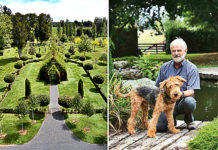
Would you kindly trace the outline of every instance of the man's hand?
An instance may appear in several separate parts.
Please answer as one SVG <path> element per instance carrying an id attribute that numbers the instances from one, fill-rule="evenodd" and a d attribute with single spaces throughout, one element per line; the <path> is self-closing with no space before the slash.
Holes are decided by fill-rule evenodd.
<path id="1" fill-rule="evenodd" d="M 186 90 L 188 91 L 184 91 L 184 97 L 194 96 L 194 90 Z"/>

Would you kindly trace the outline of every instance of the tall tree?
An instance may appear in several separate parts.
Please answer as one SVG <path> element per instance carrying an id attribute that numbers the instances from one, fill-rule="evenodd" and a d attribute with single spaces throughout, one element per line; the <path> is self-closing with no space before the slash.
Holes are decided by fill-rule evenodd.
<path id="1" fill-rule="evenodd" d="M 61 30 L 60 32 L 61 26 L 60 22 L 58 22 L 57 29 L 57 33 L 60 38 Z"/>
<path id="2" fill-rule="evenodd" d="M 50 30 L 51 32 L 50 27 L 51 19 L 50 15 L 47 15 L 43 13 L 41 13 L 38 18 L 38 22 L 39 26 L 38 29 L 39 39 L 42 44 L 43 41 L 47 41 L 51 35 Z"/>
<path id="3" fill-rule="evenodd" d="M 94 41 L 96 37 L 96 27 L 95 23 L 92 23 L 92 37 Z"/>
<path id="4" fill-rule="evenodd" d="M 13 44 L 18 47 L 18 52 L 20 58 L 22 55 L 22 51 L 25 46 L 26 46 L 27 38 L 28 38 L 27 36 L 26 21 L 25 16 L 19 13 L 16 13 L 12 18 L 13 25 L 13 29 L 12 31 L 14 43 Z"/>

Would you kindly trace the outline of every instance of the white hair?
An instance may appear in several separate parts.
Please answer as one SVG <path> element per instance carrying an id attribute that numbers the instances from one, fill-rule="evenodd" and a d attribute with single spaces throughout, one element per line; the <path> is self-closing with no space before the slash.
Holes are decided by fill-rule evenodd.
<path id="1" fill-rule="evenodd" d="M 187 45 L 185 41 L 181 38 L 177 38 L 170 43 L 170 48 L 174 46 L 176 46 L 181 45 L 183 48 L 183 50 L 187 50 Z"/>

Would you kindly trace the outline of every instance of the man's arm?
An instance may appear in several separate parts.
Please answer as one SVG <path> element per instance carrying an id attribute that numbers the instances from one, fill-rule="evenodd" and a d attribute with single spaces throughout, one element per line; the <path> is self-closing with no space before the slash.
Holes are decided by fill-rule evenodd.
<path id="1" fill-rule="evenodd" d="M 194 96 L 194 90 L 187 90 L 185 91 L 184 92 L 184 97 Z"/>

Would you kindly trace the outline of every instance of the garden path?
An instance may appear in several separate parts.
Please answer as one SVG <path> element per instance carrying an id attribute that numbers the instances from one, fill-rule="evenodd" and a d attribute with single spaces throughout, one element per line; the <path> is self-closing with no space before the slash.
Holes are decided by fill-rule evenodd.
<path id="1" fill-rule="evenodd" d="M 59 94 L 57 85 L 51 85 L 50 88 L 50 99 L 51 99 L 49 107 L 49 112 L 50 112 L 46 117 L 37 135 L 29 142 L 23 145 L 19 145 L 3 147 L 0 147 L 0 149 L 15 150 L 45 150 L 71 150 L 75 149 L 80 150 L 104 150 L 102 149 L 107 150 L 107 145 L 90 144 L 82 141 L 74 135 L 72 131 L 68 129 L 68 128 L 65 123 L 64 116 L 59 110 L 58 98 Z"/>

